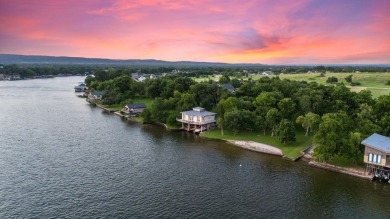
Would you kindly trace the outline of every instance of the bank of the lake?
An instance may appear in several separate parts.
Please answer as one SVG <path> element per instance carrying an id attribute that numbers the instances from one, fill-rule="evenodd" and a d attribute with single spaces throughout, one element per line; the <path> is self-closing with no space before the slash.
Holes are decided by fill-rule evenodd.
<path id="1" fill-rule="evenodd" d="M 362 178 L 372 180 L 373 176 L 368 174 L 366 171 L 359 168 L 345 167 L 322 162 L 317 162 L 310 154 L 312 137 L 303 135 L 303 132 L 298 132 L 298 138 L 301 138 L 296 142 L 287 144 L 283 144 L 277 141 L 275 137 L 260 135 L 258 133 L 250 132 L 241 133 L 237 135 L 235 135 L 230 132 L 225 130 L 223 136 L 220 129 L 213 129 L 199 134 L 200 136 L 205 138 L 221 140 L 244 149 L 266 154 L 280 156 L 292 161 L 296 161 L 305 155 L 306 160 L 308 164 L 315 167 Z M 101 105 L 97 106 L 108 112 L 114 112 L 114 114 L 131 122 L 136 122 L 144 124 L 142 117 L 131 117 L 121 112 L 108 109 Z M 171 127 L 163 123 L 152 123 L 150 124 L 165 127 L 166 130 L 175 131 L 180 131 L 181 128 Z M 266 144 L 262 142 L 266 142 L 273 145 Z M 283 154 L 287 152 L 288 155 Z"/>

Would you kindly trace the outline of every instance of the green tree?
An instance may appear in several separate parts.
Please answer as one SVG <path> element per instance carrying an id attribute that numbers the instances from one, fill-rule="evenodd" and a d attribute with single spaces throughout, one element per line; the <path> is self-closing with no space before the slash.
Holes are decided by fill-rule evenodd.
<path id="1" fill-rule="evenodd" d="M 185 93 L 181 95 L 181 97 L 177 103 L 177 107 L 178 111 L 181 111 L 191 109 L 195 106 L 196 106 L 196 102 L 193 94 L 187 93 Z"/>
<path id="2" fill-rule="evenodd" d="M 326 82 L 329 83 L 337 83 L 338 81 L 338 79 L 336 77 L 332 76 L 330 78 L 329 76 Z"/>
<path id="3" fill-rule="evenodd" d="M 217 122 L 216 120 L 218 128 L 222 129 L 221 130 L 221 135 L 224 135 L 223 127 L 224 125 L 224 120 L 222 116 L 220 116 L 217 118 Z"/>
<path id="4" fill-rule="evenodd" d="M 259 129 L 257 130 L 261 130 L 263 131 L 263 135 L 266 135 L 266 130 L 268 126 L 267 121 L 265 117 L 266 116 L 261 115 L 257 115 L 256 118 L 256 123 L 255 123 L 257 128 Z"/>
<path id="5" fill-rule="evenodd" d="M 303 129 L 304 127 L 306 131 L 305 133 L 305 136 L 307 136 L 309 132 L 310 128 L 312 128 L 315 123 L 318 123 L 320 118 L 319 115 L 318 115 L 314 113 L 310 112 L 305 115 L 303 116 L 304 115 L 299 116 L 296 120 L 297 123 L 302 125 Z"/>
<path id="6" fill-rule="evenodd" d="M 390 95 L 383 95 L 378 98 L 376 103 L 374 106 L 374 112 L 379 125 L 382 129 L 382 134 L 387 135 L 387 136 L 390 135 Z"/>
<path id="7" fill-rule="evenodd" d="M 275 108 L 272 108 L 267 112 L 266 117 L 266 126 L 269 126 L 271 129 L 271 136 L 273 137 L 275 135 L 276 129 L 276 125 L 279 124 L 280 121 L 282 116 L 281 117 L 281 113 Z"/>
<path id="8" fill-rule="evenodd" d="M 294 101 L 290 98 L 284 98 L 280 101 L 279 101 L 277 105 L 280 112 L 283 118 L 292 119 L 294 116 L 296 112 L 296 105 Z"/>
<path id="9" fill-rule="evenodd" d="M 289 141 L 294 141 L 296 140 L 295 129 L 294 125 L 288 120 L 287 119 L 283 119 L 279 124 L 277 127 L 276 132 L 279 140 L 283 143 L 285 143 Z"/>
<path id="10" fill-rule="evenodd" d="M 234 88 L 239 88 L 241 85 L 240 81 L 238 79 L 234 78 L 233 79 L 232 78 L 230 82 L 231 84 Z"/>
<path id="11" fill-rule="evenodd" d="M 229 76 L 225 75 L 222 75 L 219 79 L 219 83 L 222 84 L 229 83 L 230 81 L 230 80 Z"/>
<path id="12" fill-rule="evenodd" d="M 255 123 L 256 122 L 252 119 L 256 117 L 255 116 L 254 113 L 246 110 L 236 110 L 228 112 L 225 115 L 224 121 L 223 123 L 226 128 L 227 129 L 233 131 L 234 135 L 236 135 L 239 131 L 244 130 L 253 130 Z"/>
<path id="13" fill-rule="evenodd" d="M 345 113 L 345 112 L 341 111 L 337 113 L 327 113 L 322 116 L 322 121 L 319 125 L 318 131 L 315 133 L 313 143 L 315 146 L 314 151 L 314 155 L 318 161 L 327 161 L 336 155 L 342 155 L 346 151 L 345 148 L 348 148 L 348 137 L 354 125 L 350 117 Z"/>
<path id="14" fill-rule="evenodd" d="M 96 81 L 96 78 L 91 76 L 87 76 L 84 81 L 85 81 L 85 82 L 88 88 L 89 87 L 90 87 L 92 82 Z"/>
<path id="15" fill-rule="evenodd" d="M 164 104 L 164 100 L 163 102 L 162 98 L 155 98 L 155 99 L 152 104 L 150 112 L 151 112 L 151 117 L 153 121 L 165 123 L 166 119 L 166 110 Z"/>
<path id="16" fill-rule="evenodd" d="M 363 138 L 361 133 L 357 132 L 351 132 L 348 139 L 348 151 L 347 155 L 343 155 L 345 156 L 356 163 L 361 163 L 364 152 L 364 148 L 361 143 L 364 138 Z"/>
<path id="17" fill-rule="evenodd" d="M 347 75 L 349 76 L 345 77 L 345 81 L 349 83 L 353 82 L 352 81 L 352 79 L 353 75 L 351 74 L 352 75 Z"/>
<path id="18" fill-rule="evenodd" d="M 152 115 L 149 109 L 144 109 L 142 113 L 143 120 L 145 123 L 149 123 L 153 122 Z"/>

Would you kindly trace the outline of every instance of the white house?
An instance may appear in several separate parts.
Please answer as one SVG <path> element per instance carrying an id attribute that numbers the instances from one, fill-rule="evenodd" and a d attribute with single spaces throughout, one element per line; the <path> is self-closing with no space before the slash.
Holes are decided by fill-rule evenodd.
<path id="1" fill-rule="evenodd" d="M 182 115 L 181 118 L 177 118 L 177 122 L 178 121 L 182 123 L 182 129 L 189 131 L 200 132 L 207 130 L 215 126 L 216 121 L 215 117 L 216 113 L 205 111 L 205 109 L 200 107 L 196 107 L 192 109 L 194 110 L 181 112 Z"/>
<path id="2" fill-rule="evenodd" d="M 143 110 L 147 108 L 147 106 L 143 103 L 138 103 L 134 104 L 128 104 L 123 107 L 121 111 L 127 114 L 134 115 L 140 115 L 143 111 Z"/>
<path id="3" fill-rule="evenodd" d="M 85 92 L 87 89 L 87 87 L 85 83 L 81 82 L 79 82 L 79 85 L 74 87 L 76 93 L 77 92 Z"/>
<path id="4" fill-rule="evenodd" d="M 265 72 L 261 73 L 261 75 L 266 76 L 273 75 L 273 72 L 271 71 L 263 71 Z"/>
<path id="5" fill-rule="evenodd" d="M 137 80 L 140 82 L 142 82 L 146 80 L 147 78 L 144 76 L 140 76 Z"/>
<path id="6" fill-rule="evenodd" d="M 104 92 L 102 91 L 93 91 L 89 93 L 87 99 L 88 102 L 93 102 L 99 100 L 101 100 L 104 94 Z"/>

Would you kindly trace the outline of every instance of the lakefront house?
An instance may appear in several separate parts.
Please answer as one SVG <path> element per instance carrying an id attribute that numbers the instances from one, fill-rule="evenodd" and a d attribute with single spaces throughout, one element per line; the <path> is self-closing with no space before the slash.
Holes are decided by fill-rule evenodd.
<path id="1" fill-rule="evenodd" d="M 90 102 L 94 102 L 98 100 L 101 100 L 104 94 L 104 92 L 102 91 L 92 91 L 88 94 L 87 101 Z"/>
<path id="2" fill-rule="evenodd" d="M 122 107 L 122 112 L 130 115 L 134 115 L 134 116 L 142 114 L 143 110 L 147 108 L 146 104 L 142 103 L 138 103 L 134 104 L 128 104 Z"/>
<path id="3" fill-rule="evenodd" d="M 374 177 L 384 180 L 390 180 L 390 137 L 389 137 L 374 133 L 370 136 L 362 141 L 362 144 L 365 145 L 364 156 L 364 163 L 366 163 L 367 169 L 369 173 L 374 175 Z"/>
<path id="4" fill-rule="evenodd" d="M 182 114 L 181 118 L 177 118 L 177 122 L 178 121 L 182 123 L 182 129 L 189 131 L 197 132 L 197 133 L 205 131 L 215 126 L 216 122 L 215 115 L 216 117 L 216 113 L 211 112 L 207 111 L 203 108 L 199 107 L 196 107 L 189 111 L 180 112 Z"/>
<path id="5" fill-rule="evenodd" d="M 77 92 L 83 92 L 87 91 L 87 87 L 85 83 L 81 82 L 80 81 L 78 85 L 74 87 L 76 93 Z"/>

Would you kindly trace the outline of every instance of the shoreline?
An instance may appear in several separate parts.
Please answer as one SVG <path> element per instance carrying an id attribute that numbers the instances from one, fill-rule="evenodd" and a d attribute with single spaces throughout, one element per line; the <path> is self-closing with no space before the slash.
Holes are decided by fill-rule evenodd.
<path id="1" fill-rule="evenodd" d="M 352 168 L 347 168 L 326 163 L 316 162 L 311 156 L 309 151 L 310 147 L 301 152 L 301 155 L 295 159 L 285 157 L 280 149 L 269 145 L 257 142 L 251 141 L 238 140 L 218 139 L 241 148 L 252 151 L 272 155 L 279 156 L 283 158 L 294 162 L 303 157 L 305 161 L 310 166 L 323 169 L 330 171 L 336 172 L 353 176 L 360 178 L 369 180 L 373 180 L 373 176 L 369 175 L 364 171 Z M 146 123 L 137 120 L 133 120 L 130 118 L 123 115 L 118 111 L 111 111 L 103 107 L 99 106 L 98 107 L 104 110 L 126 119 L 130 121 L 136 122 L 144 124 Z M 154 125 L 163 126 L 167 130 L 171 131 L 176 129 L 169 128 L 166 124 L 160 123 L 154 123 Z M 206 137 L 201 137 L 208 139 L 213 139 Z"/>
<path id="2" fill-rule="evenodd" d="M 369 180 L 373 180 L 373 175 L 368 175 L 365 171 L 353 168 L 348 168 L 321 162 L 316 162 L 307 151 L 309 149 L 305 149 L 307 150 L 301 152 L 302 154 L 299 158 L 303 157 L 305 162 L 310 166 L 327 170 L 353 176 L 360 178 Z M 234 145 L 241 148 L 249 150 L 266 154 L 280 156 L 288 160 L 292 161 L 296 161 L 298 159 L 292 159 L 284 157 L 284 156 L 281 150 L 275 147 L 261 143 L 256 142 L 252 141 L 233 140 L 221 139 L 226 142 Z"/>
<path id="3" fill-rule="evenodd" d="M 321 162 L 317 162 L 313 160 L 312 160 L 308 162 L 308 165 L 311 166 L 336 172 L 345 174 L 357 177 L 364 179 L 373 180 L 374 177 L 371 175 L 369 175 L 364 171 L 353 168 L 348 168 L 334 165 L 326 163 Z"/>

